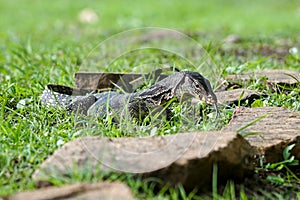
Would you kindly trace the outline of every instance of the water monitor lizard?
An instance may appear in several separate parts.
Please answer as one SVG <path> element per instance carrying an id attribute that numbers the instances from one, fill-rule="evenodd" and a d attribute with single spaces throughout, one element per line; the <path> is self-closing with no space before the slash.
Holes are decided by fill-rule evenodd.
<path id="1" fill-rule="evenodd" d="M 182 72 L 177 72 L 165 78 L 148 88 L 139 92 L 124 94 L 112 91 L 99 93 L 95 93 L 87 90 L 74 89 L 70 87 L 57 85 L 47 85 L 41 96 L 41 102 L 46 105 L 50 105 L 56 107 L 60 107 L 79 113 L 90 116 L 99 117 L 104 117 L 108 114 L 114 116 L 114 118 L 129 116 L 133 118 L 144 118 L 149 112 L 149 111 L 166 104 L 169 100 L 173 99 L 177 102 L 181 102 L 191 98 L 195 98 L 205 102 L 210 105 L 214 105 L 218 115 L 217 98 L 212 89 L 209 81 L 200 74 L 196 72 L 186 71 L 180 71 Z"/>

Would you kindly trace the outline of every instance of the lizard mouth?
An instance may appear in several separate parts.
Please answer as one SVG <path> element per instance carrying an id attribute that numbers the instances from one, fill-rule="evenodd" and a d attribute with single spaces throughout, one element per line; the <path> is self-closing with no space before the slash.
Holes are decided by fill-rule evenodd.
<path id="1" fill-rule="evenodd" d="M 216 111 L 216 118 L 218 118 L 220 114 L 219 108 L 218 107 L 217 102 L 213 97 L 209 95 L 210 96 L 204 96 L 199 98 L 199 100 L 200 100 L 210 105 L 214 106 L 214 107 Z"/>
<path id="2" fill-rule="evenodd" d="M 215 105 L 216 103 L 216 101 L 210 96 L 202 96 L 204 97 L 199 97 L 198 99 L 210 105 Z"/>

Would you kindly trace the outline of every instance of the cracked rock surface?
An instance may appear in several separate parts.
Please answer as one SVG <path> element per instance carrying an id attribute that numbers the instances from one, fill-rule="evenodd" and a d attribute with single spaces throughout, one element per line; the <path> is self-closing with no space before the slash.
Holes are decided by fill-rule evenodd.
<path id="1" fill-rule="evenodd" d="M 210 187 L 213 163 L 218 163 L 218 173 L 220 180 L 235 179 L 242 179 L 253 172 L 254 168 L 252 160 L 254 156 L 254 151 L 248 142 L 240 135 L 234 132 L 222 131 L 211 131 L 207 132 L 200 132 L 182 133 L 164 136 L 158 136 L 139 138 L 108 138 L 93 136 L 79 138 L 66 144 L 61 148 L 54 152 L 54 154 L 44 161 L 39 169 L 32 175 L 35 180 L 47 179 L 48 174 L 59 176 L 67 175 L 76 165 L 76 170 L 89 170 L 94 171 L 100 168 L 102 172 L 109 172 L 130 173 L 144 176 L 145 177 L 157 177 L 162 179 L 163 183 L 174 185 L 179 183 L 188 189 L 192 189 L 196 187 Z"/>
<path id="2" fill-rule="evenodd" d="M 119 199 L 130 200 L 134 199 L 132 194 L 128 186 L 122 183 L 114 182 L 100 182 L 98 183 L 90 183 L 92 184 L 84 183 L 77 183 L 69 185 L 58 186 L 54 187 L 48 187 L 37 190 L 31 191 L 23 191 L 7 197 L 4 197 L 4 199 L 11 200 L 22 200 L 26 199 L 35 200 L 55 200 L 59 199 L 70 200 L 96 199 L 119 200 Z"/>
<path id="3" fill-rule="evenodd" d="M 258 108 L 236 107 L 232 118 L 228 125 L 221 130 L 226 131 L 236 131 L 244 127 L 246 127 L 239 133 L 243 135 L 249 134 L 245 138 L 251 145 L 255 147 L 260 154 L 264 155 L 266 162 L 272 162 L 270 163 L 278 162 L 283 160 L 282 153 L 285 147 L 291 144 L 295 143 L 297 145 L 293 148 L 292 152 L 299 160 L 300 156 L 299 154 L 300 142 L 300 111 L 292 111 L 288 109 L 280 107 L 262 107 Z M 256 120 L 258 121 L 252 124 L 250 123 Z"/>

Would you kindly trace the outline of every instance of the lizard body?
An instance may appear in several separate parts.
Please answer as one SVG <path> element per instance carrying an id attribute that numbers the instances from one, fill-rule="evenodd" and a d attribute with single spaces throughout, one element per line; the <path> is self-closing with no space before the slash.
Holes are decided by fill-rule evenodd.
<path id="1" fill-rule="evenodd" d="M 99 117 L 104 117 L 108 114 L 121 117 L 129 114 L 132 118 L 143 118 L 148 113 L 149 109 L 153 109 L 158 106 L 162 106 L 167 102 L 172 99 L 178 102 L 181 102 L 191 98 L 196 98 L 214 106 L 217 110 L 217 99 L 211 87 L 210 82 L 197 72 L 181 71 L 182 72 L 177 72 L 161 80 L 149 88 L 139 92 L 124 94 L 111 91 L 99 93 L 94 93 L 96 91 L 75 89 L 67 86 L 51 85 L 47 85 L 41 96 L 42 104 L 65 108 L 73 112 L 80 113 L 90 116 Z"/>

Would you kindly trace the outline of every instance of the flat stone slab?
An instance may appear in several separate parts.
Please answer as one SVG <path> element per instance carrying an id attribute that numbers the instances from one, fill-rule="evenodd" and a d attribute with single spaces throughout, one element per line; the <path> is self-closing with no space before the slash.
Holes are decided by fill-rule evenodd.
<path id="1" fill-rule="evenodd" d="M 57 187 L 48 187 L 37 190 L 20 192 L 10 196 L 3 198 L 9 200 L 55 200 L 60 199 L 69 200 L 98 199 L 120 200 L 119 199 L 129 200 L 133 200 L 134 198 L 129 187 L 123 183 L 111 182 L 110 183 L 106 182 L 102 182 L 98 183 L 90 183 L 92 184 L 84 183 L 79 183 L 68 185 L 61 186 Z"/>
<path id="2" fill-rule="evenodd" d="M 169 184 L 173 185 L 179 183 L 188 189 L 207 187 L 211 186 L 212 171 L 213 163 L 219 163 L 218 175 L 222 178 L 219 180 L 234 179 L 242 179 L 253 172 L 254 167 L 251 160 L 254 156 L 254 151 L 247 141 L 240 135 L 234 132 L 218 131 L 211 131 L 209 132 L 201 132 L 181 133 L 172 135 L 137 138 L 110 138 L 91 136 L 80 138 L 66 144 L 41 164 L 41 168 L 34 172 L 33 177 L 36 180 L 47 180 L 48 175 L 55 176 L 61 176 L 66 175 L 75 168 L 76 171 L 87 170 L 94 171 L 100 168 L 102 172 L 132 173 L 146 177 L 157 177 L 162 179 L 164 184 Z"/>
<path id="3" fill-rule="evenodd" d="M 255 100 L 255 99 L 259 99 L 261 95 L 260 93 L 253 90 L 243 89 L 235 89 L 233 90 L 223 91 L 215 92 L 215 93 L 217 97 L 219 105 L 220 104 L 229 104 L 227 105 L 233 104 L 238 105 L 238 102 L 242 103 L 247 100 L 251 101 L 251 102 Z"/>
<path id="4" fill-rule="evenodd" d="M 100 89 L 111 89 L 116 88 L 114 84 L 119 85 L 122 89 L 126 89 L 124 91 L 131 90 L 131 86 L 130 82 L 133 81 L 138 78 L 142 77 L 142 74 L 134 73 L 102 73 L 78 72 L 76 73 L 75 74 L 75 84 L 77 88 L 84 89 L 95 89 L 93 90 Z M 126 82 L 126 84 L 123 83 Z"/>
<path id="5" fill-rule="evenodd" d="M 245 135 L 249 134 L 245 138 L 252 146 L 256 147 L 260 154 L 264 155 L 266 162 L 270 162 L 272 163 L 282 161 L 283 158 L 282 155 L 284 148 L 293 143 L 296 143 L 296 145 L 292 151 L 298 160 L 300 157 L 299 153 L 295 150 L 300 148 L 300 111 L 292 111 L 288 109 L 280 107 L 262 107 L 258 108 L 236 107 L 232 118 L 228 125 L 221 130 L 226 131 L 239 131 L 240 129 L 240 134 Z M 259 118 L 262 118 L 255 123 L 251 124 L 250 123 Z"/>
<path id="6" fill-rule="evenodd" d="M 274 85 L 278 84 L 283 85 L 290 85 L 299 84 L 300 77 L 300 73 L 296 71 L 290 70 L 264 70 L 260 71 L 245 73 L 234 75 L 227 75 L 226 80 L 234 82 L 248 82 L 248 81 L 260 79 L 265 77 L 266 79 L 266 83 L 270 85 Z"/>
<path id="7" fill-rule="evenodd" d="M 170 67 L 165 69 L 159 69 L 147 74 L 137 73 L 116 73 L 118 72 L 113 73 L 107 72 L 79 72 L 75 73 L 75 84 L 77 88 L 84 89 L 95 90 L 97 89 L 102 90 L 106 90 L 115 89 L 118 87 L 127 92 L 134 92 L 134 90 L 143 85 L 146 79 L 152 79 L 158 81 L 168 76 L 162 72 L 167 71 L 171 71 Z"/>

